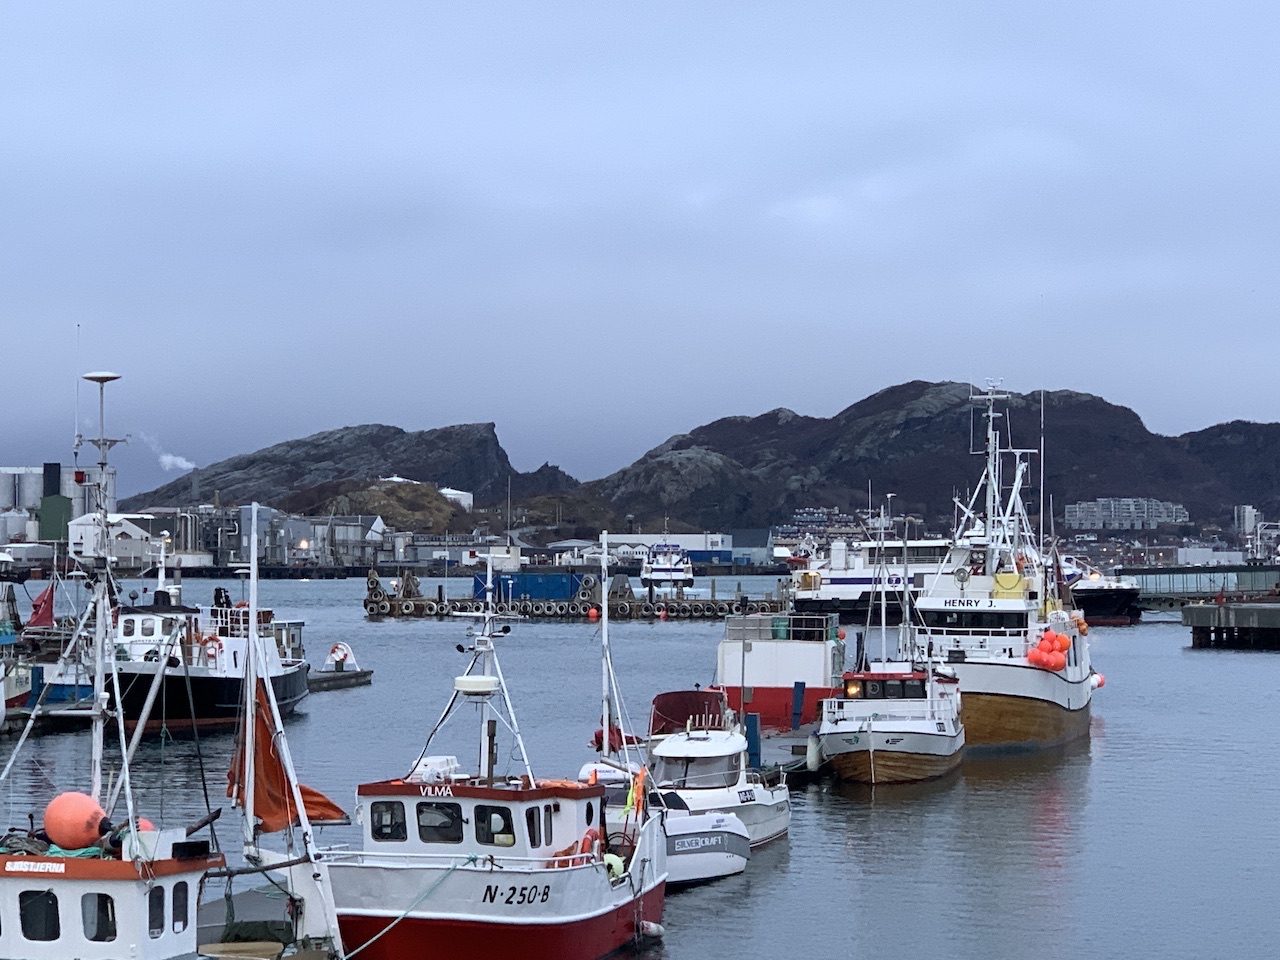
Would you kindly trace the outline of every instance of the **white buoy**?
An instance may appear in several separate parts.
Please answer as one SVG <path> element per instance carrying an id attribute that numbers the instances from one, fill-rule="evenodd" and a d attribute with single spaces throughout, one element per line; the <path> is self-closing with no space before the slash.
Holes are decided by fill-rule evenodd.
<path id="1" fill-rule="evenodd" d="M 806 753 L 806 767 L 812 773 L 817 773 L 822 764 L 821 742 L 817 736 L 811 733 L 807 738 Z"/>

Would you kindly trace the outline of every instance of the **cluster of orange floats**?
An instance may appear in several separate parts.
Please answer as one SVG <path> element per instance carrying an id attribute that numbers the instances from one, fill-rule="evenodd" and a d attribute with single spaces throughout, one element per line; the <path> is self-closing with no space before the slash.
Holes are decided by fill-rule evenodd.
<path id="1" fill-rule="evenodd" d="M 1028 650 L 1027 657 L 1029 663 L 1040 668 L 1056 672 L 1065 669 L 1067 665 L 1067 653 L 1072 641 L 1069 636 L 1046 628 L 1039 643 Z"/>

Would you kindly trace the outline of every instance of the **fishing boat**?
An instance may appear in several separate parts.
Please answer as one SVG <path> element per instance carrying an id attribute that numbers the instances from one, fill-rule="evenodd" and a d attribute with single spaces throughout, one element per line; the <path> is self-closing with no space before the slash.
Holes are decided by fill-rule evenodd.
<path id="1" fill-rule="evenodd" d="M 196 951 L 196 910 L 206 872 L 225 866 L 222 855 L 212 851 L 210 841 L 192 838 L 202 825 L 157 827 L 137 810 L 132 760 L 138 741 L 128 739 L 121 716 L 107 711 L 108 689 L 118 690 L 120 678 L 108 653 L 110 613 L 107 560 L 104 555 L 94 568 L 93 697 L 85 707 L 60 712 L 88 721 L 91 730 L 85 793 L 70 788 L 84 784 L 59 783 L 44 811 L 42 829 L 15 830 L 0 839 L 0 956 L 36 960 L 117 960 L 125 956 L 142 960 L 174 960 L 193 957 Z M 38 703 L 0 777 L 0 783 L 8 779 L 45 704 Z M 118 774 L 103 792 L 109 727 L 118 738 Z M 100 476 L 105 476 L 107 452 L 112 444 L 102 427 L 96 444 L 100 452 Z M 84 378 L 99 384 L 101 407 L 105 384 L 118 378 L 114 373 L 90 373 Z M 99 514 L 100 530 L 105 537 L 107 522 L 104 509 Z M 123 801 L 124 815 L 118 823 L 112 820 Z"/>
<path id="2" fill-rule="evenodd" d="M 649 733 L 649 755 L 653 765 L 653 783 L 662 794 L 673 793 L 692 812 L 733 814 L 745 824 L 749 846 L 756 847 L 786 835 L 792 814 L 784 772 L 766 774 L 749 769 L 747 740 L 734 713 L 729 710 L 723 690 L 696 690 L 661 693 L 653 701 Z"/>
<path id="3" fill-rule="evenodd" d="M 1062 556 L 1062 565 L 1065 579 L 1069 587 L 1073 603 L 1088 623 L 1095 626 L 1127 626 L 1140 622 L 1143 612 L 1140 605 L 1141 587 L 1135 578 L 1106 574 L 1083 558 L 1076 556 Z"/>
<path id="4" fill-rule="evenodd" d="M 19 615 L 14 587 L 26 578 L 13 572 L 12 556 L 0 551 L 0 672 L 3 676 L 2 714 L 7 717 L 9 712 L 26 705 L 29 699 L 32 686 L 32 675 L 23 640 L 24 626 Z M 52 623 L 52 585 L 36 598 L 32 615 L 27 621 L 43 621 L 45 608 Z"/>
<path id="5" fill-rule="evenodd" d="M 842 696 L 824 701 L 820 727 L 811 739 L 807 765 L 814 773 L 828 768 L 840 781 L 873 785 L 922 781 L 941 777 L 959 768 L 966 739 L 960 716 L 960 692 L 956 677 L 930 663 L 919 664 L 881 662 L 866 670 L 851 671 L 844 674 Z"/>
<path id="6" fill-rule="evenodd" d="M 819 729 L 810 736 L 806 763 L 811 772 L 830 770 L 840 781 L 870 784 L 901 783 L 935 779 L 958 768 L 966 742 L 955 671 L 937 665 L 928 651 L 920 649 L 910 629 L 910 600 L 906 591 L 900 592 L 894 658 L 889 659 L 888 597 L 883 591 L 878 595 L 880 647 L 880 660 L 871 662 L 866 644 L 861 646 L 858 668 L 843 675 L 841 695 L 823 701 Z M 906 558 L 900 553 L 891 557 L 885 550 L 887 541 L 881 540 L 874 555 L 876 576 L 883 577 L 894 559 L 899 563 L 903 582 L 907 581 Z M 883 533 L 892 523 L 887 511 L 882 510 L 878 527 Z"/>
<path id="7" fill-rule="evenodd" d="M 643 937 L 660 935 L 667 877 L 666 854 L 661 815 L 649 806 L 640 773 L 632 785 L 634 809 L 623 827 L 605 829 L 604 785 L 535 777 L 498 658 L 497 647 L 510 629 L 496 613 L 490 560 L 485 604 L 467 649 L 472 658 L 417 759 L 404 776 L 358 786 L 356 820 L 361 826 L 361 849 L 325 851 L 344 949 L 370 960 L 409 960 L 453 955 L 486 960 L 510 957 L 514 951 L 527 960 L 595 960 Z M 441 729 L 462 710 L 480 713 L 479 770 L 464 771 L 455 756 L 429 753 Z M 510 757 L 514 769 L 498 770 L 498 756 Z"/>
<path id="8" fill-rule="evenodd" d="M 600 623 L 602 678 L 601 724 L 593 739 L 598 759 L 583 766 L 578 775 L 579 782 L 598 783 L 605 787 L 604 814 L 608 832 L 627 831 L 637 810 L 637 797 L 661 814 L 669 885 L 678 886 L 704 883 L 743 872 L 750 857 L 750 838 L 746 824 L 733 812 L 691 806 L 679 792 L 656 784 L 644 753 L 647 742 L 630 732 L 619 707 L 622 701 L 614 671 L 609 634 L 609 612 L 605 604 Z M 601 532 L 601 583 L 608 583 L 608 531 Z"/>
<path id="9" fill-rule="evenodd" d="M 967 504 L 961 502 L 963 535 L 956 538 L 943 567 L 923 580 L 913 623 L 914 644 L 932 658 L 944 659 L 956 674 L 963 693 L 965 736 L 970 749 L 1031 749 L 1064 744 L 1088 733 L 1092 693 L 1106 681 L 1091 665 L 1086 622 L 1073 607 L 1054 552 L 1040 549 L 1041 538 L 1033 531 L 1023 501 L 1029 471 L 1028 452 L 1004 447 L 998 432 L 996 403 L 1008 398 L 991 386 L 974 398 L 986 407 L 986 464 L 981 480 Z"/>
<path id="10" fill-rule="evenodd" d="M 650 546 L 642 563 L 639 578 L 644 587 L 669 585 L 673 587 L 688 587 L 694 582 L 693 564 L 687 552 L 677 544 L 665 541 L 659 541 Z M 668 535 L 664 527 L 664 536 Z"/>
<path id="11" fill-rule="evenodd" d="M 724 635 L 718 645 L 715 689 L 724 692 L 728 707 L 739 715 L 758 714 L 763 728 L 778 730 L 792 729 L 818 719 L 822 700 L 838 695 L 846 662 L 845 633 L 836 614 L 750 614 L 726 617 Z"/>
<path id="12" fill-rule="evenodd" d="M 271 682 L 279 711 L 287 717 L 308 693 L 308 666 L 302 644 L 302 622 L 276 619 L 270 609 L 257 609 L 251 617 L 247 601 L 232 602 L 226 587 L 215 587 L 213 604 L 206 608 L 182 605 L 180 585 L 166 581 L 163 552 L 154 586 L 146 603 L 138 604 L 138 592 L 130 592 L 129 601 L 113 607 L 113 631 L 110 650 L 122 679 L 120 699 L 127 725 L 134 725 L 149 697 L 152 701 L 146 730 L 234 727 L 243 701 L 242 682 L 249 651 L 251 631 L 275 642 L 267 643 L 261 675 Z M 50 702 L 76 702 L 87 693 L 89 670 L 83 634 L 67 664 L 40 667 L 35 689 L 49 688 L 45 695 Z"/>

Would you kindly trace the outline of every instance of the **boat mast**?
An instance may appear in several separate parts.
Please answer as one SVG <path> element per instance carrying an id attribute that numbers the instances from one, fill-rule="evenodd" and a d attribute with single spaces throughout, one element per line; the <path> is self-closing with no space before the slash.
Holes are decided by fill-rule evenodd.
<path id="1" fill-rule="evenodd" d="M 105 434 L 105 384 L 121 378 L 118 374 L 102 371 L 85 374 L 82 378 L 99 385 L 99 434 L 97 439 L 91 441 L 99 451 L 97 490 L 97 506 L 99 543 L 95 563 L 98 578 L 95 587 L 95 609 L 93 694 L 91 746 L 91 778 L 90 797 L 99 802 L 102 796 L 102 770 L 107 699 L 105 684 L 105 660 L 107 645 L 107 630 L 111 617 L 108 582 L 110 576 L 108 552 L 110 542 L 106 484 L 107 480 L 108 452 L 120 440 L 108 439 Z"/>
<path id="2" fill-rule="evenodd" d="M 599 751 L 602 757 L 610 752 L 609 745 L 611 731 L 612 709 L 610 675 L 609 616 L 608 537 L 607 530 L 602 530 L 601 535 L 601 641 L 602 649 L 601 672 L 601 708 L 602 714 L 601 739 Z M 664 535 L 667 527 L 664 520 Z"/>
<path id="3" fill-rule="evenodd" d="M 256 623 L 258 595 L 258 505 L 255 500 L 251 505 L 249 603 L 249 649 L 245 660 L 242 690 L 244 701 L 244 734 L 242 764 L 243 776 L 243 794 L 241 802 L 244 813 L 243 823 L 246 845 L 254 845 L 256 838 L 255 811 L 256 695 L 257 678 L 256 645 Z M 234 617 L 234 609 L 227 615 Z"/>

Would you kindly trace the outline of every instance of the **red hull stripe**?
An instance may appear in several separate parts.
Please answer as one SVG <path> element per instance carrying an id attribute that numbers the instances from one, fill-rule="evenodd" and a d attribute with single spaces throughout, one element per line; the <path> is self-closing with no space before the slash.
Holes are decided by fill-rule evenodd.
<path id="1" fill-rule="evenodd" d="M 760 715 L 762 726 L 769 729 L 790 729 L 792 722 L 793 692 L 792 688 L 752 687 L 752 698 L 743 709 L 741 702 L 741 687 L 724 687 L 729 706 L 740 713 L 756 713 Z M 825 687 L 808 687 L 805 691 L 800 724 L 815 722 L 820 716 L 820 702 L 824 699 L 840 696 L 842 692 L 841 688 Z"/>
<path id="2" fill-rule="evenodd" d="M 436 960 L 441 957 L 455 957 L 476 960 L 599 960 L 634 941 L 639 920 L 661 922 L 665 896 L 665 885 L 658 885 L 639 899 L 597 916 L 572 922 L 539 924 L 486 923 L 476 920 L 405 918 L 359 954 L 365 960 Z M 339 910 L 339 925 L 345 949 L 349 954 L 376 937 L 394 918 L 344 914 Z"/>

